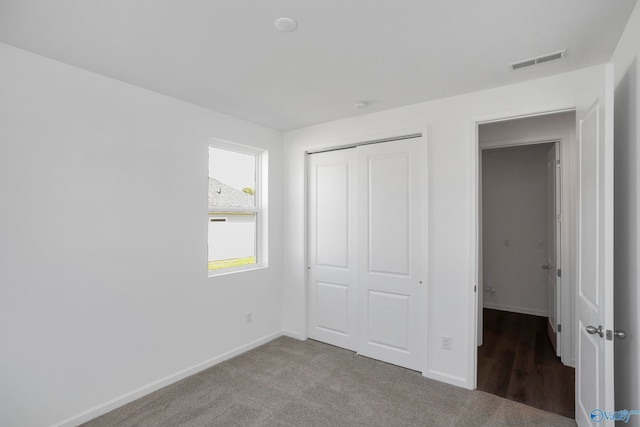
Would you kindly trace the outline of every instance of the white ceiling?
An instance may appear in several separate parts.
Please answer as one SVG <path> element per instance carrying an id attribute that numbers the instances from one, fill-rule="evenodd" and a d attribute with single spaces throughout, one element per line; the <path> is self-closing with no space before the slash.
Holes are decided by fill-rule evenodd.
<path id="1" fill-rule="evenodd" d="M 0 41 L 101 74 L 273 128 L 285 130 L 560 73 L 608 61 L 637 0 L 367 0 L 119 0 L 0 0 Z M 509 71 L 507 63 L 567 48 L 567 58 L 515 72 Z M 274 28 L 275 18 L 289 15 L 299 23 L 297 32 L 281 33 Z M 356 101 L 366 101 L 371 105 L 363 111 L 353 108 Z"/>

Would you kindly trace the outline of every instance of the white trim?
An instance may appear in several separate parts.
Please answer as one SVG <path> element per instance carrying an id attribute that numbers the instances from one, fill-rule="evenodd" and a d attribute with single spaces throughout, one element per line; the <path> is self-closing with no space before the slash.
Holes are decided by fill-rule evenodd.
<path id="1" fill-rule="evenodd" d="M 477 376 L 478 316 L 479 294 L 482 290 L 482 284 L 479 272 L 480 236 L 479 217 L 480 189 L 479 185 L 480 157 L 478 128 L 481 120 L 471 118 L 468 137 L 473 143 L 472 152 L 469 158 L 469 167 L 470 173 L 469 191 L 473 204 L 469 218 L 470 242 L 468 249 L 468 263 L 470 267 L 468 289 L 469 294 L 466 310 L 470 313 L 467 336 L 468 354 L 466 358 L 466 388 L 477 389 Z"/>
<path id="2" fill-rule="evenodd" d="M 430 194 L 429 187 L 430 183 L 429 176 L 431 169 L 429 165 L 430 158 L 429 154 L 429 137 L 428 132 L 429 128 L 426 124 L 421 135 L 423 146 L 421 163 L 423 164 L 422 183 L 423 190 L 421 195 L 422 211 L 424 218 L 422 234 L 423 234 L 422 249 L 424 258 L 421 272 L 423 276 L 422 283 L 422 295 L 424 299 L 422 306 L 424 308 L 423 319 L 424 324 L 423 337 L 424 341 L 421 346 L 422 355 L 424 359 L 422 372 L 423 376 L 429 369 L 430 340 L 429 329 L 429 311 L 430 298 L 429 295 L 430 254 L 429 249 L 430 211 L 430 205 L 429 201 Z"/>
<path id="3" fill-rule="evenodd" d="M 314 141 L 300 148 L 302 154 L 305 155 L 309 152 L 315 152 L 321 150 L 326 150 L 346 148 L 350 145 L 358 144 L 364 141 L 372 141 L 390 139 L 403 135 L 422 134 L 423 137 L 427 135 L 428 125 L 424 125 L 405 128 L 394 129 L 370 134 L 365 133 L 347 137 L 331 137 Z M 307 172 L 305 168 L 305 173 Z"/>
<path id="4" fill-rule="evenodd" d="M 241 266 L 223 268 L 214 270 L 207 270 L 209 278 L 222 276 L 236 273 L 240 272 L 244 272 L 265 269 L 269 267 L 260 263 L 256 263 L 254 264 L 249 264 Z"/>
<path id="5" fill-rule="evenodd" d="M 303 335 L 298 332 L 294 331 L 286 329 L 282 331 L 282 335 L 290 338 L 302 341 L 306 341 L 307 338 L 302 336 Z"/>
<path id="6" fill-rule="evenodd" d="M 424 377 L 442 382 L 467 389 L 472 390 L 476 388 L 475 385 L 470 384 L 465 378 L 454 376 L 437 371 L 430 370 L 423 374 Z"/>
<path id="7" fill-rule="evenodd" d="M 212 210 L 208 210 L 209 215 L 219 215 L 237 213 L 241 214 L 242 213 L 258 213 L 259 209 L 255 207 L 230 207 L 220 206 L 219 209 Z"/>
<path id="8" fill-rule="evenodd" d="M 398 136 L 380 139 L 365 141 L 360 142 L 338 147 L 332 147 L 321 149 L 314 151 L 308 151 L 307 154 L 316 154 L 333 151 L 337 151 L 367 145 L 383 143 L 389 142 L 400 141 L 408 139 L 420 138 L 423 136 L 420 132 L 415 134 L 401 135 Z"/>
<path id="9" fill-rule="evenodd" d="M 253 155 L 260 154 L 266 150 L 261 148 L 239 143 L 232 141 L 215 137 L 210 137 L 209 147 L 213 147 L 226 150 L 244 154 Z"/>
<path id="10" fill-rule="evenodd" d="M 485 303 L 483 308 L 493 309 L 498 310 L 511 312 L 516 313 L 532 315 L 546 317 L 548 317 L 548 312 L 544 310 L 540 310 L 527 307 L 514 306 L 499 304 Z"/>
<path id="11" fill-rule="evenodd" d="M 148 384 L 101 404 L 81 413 L 68 418 L 53 425 L 50 427 L 70 427 L 79 425 L 160 389 L 218 364 L 267 343 L 283 335 L 282 330 L 268 335 L 215 357 L 209 359 Z"/>
<path id="12" fill-rule="evenodd" d="M 308 329 L 308 320 L 309 278 L 309 271 L 311 264 L 309 257 L 309 236 L 310 232 L 309 225 L 310 224 L 309 217 L 310 213 L 309 206 L 309 180 L 310 158 L 307 153 L 307 149 L 303 147 L 303 151 L 300 153 L 302 157 L 303 173 L 302 181 L 303 183 L 303 195 L 302 199 L 303 203 L 303 216 L 302 220 L 303 230 L 303 257 L 304 261 L 303 270 L 302 294 L 303 298 L 302 303 L 303 306 L 302 313 L 300 337 L 305 340 L 309 338 Z"/>
<path id="13" fill-rule="evenodd" d="M 518 112 L 514 111 L 502 113 L 485 115 L 476 117 L 474 121 L 479 125 L 491 123 L 495 123 L 514 120 L 515 119 L 530 118 L 576 111 L 576 106 L 559 106 L 555 108 L 553 107 L 548 109 L 542 108 L 524 109 Z"/>
<path id="14" fill-rule="evenodd" d="M 517 139 L 504 140 L 506 141 L 498 140 L 493 140 L 478 144 L 481 151 L 490 149 L 503 148 L 515 147 L 541 144 L 562 142 L 562 138 L 541 139 L 537 138 L 515 138 Z"/>

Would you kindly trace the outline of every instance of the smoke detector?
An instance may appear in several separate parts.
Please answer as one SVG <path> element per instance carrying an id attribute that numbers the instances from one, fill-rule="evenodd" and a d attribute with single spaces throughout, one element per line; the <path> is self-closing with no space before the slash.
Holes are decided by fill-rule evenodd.
<path id="1" fill-rule="evenodd" d="M 510 71 L 514 71 L 531 66 L 560 59 L 566 56 L 566 50 L 567 49 L 547 54 L 519 61 L 509 64 Z"/>

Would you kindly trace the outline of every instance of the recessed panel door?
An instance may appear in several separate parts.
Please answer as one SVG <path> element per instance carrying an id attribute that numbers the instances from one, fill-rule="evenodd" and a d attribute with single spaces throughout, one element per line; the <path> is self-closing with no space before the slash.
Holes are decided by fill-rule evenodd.
<path id="1" fill-rule="evenodd" d="M 600 426 L 613 426 L 615 422 L 606 415 L 616 410 L 614 402 L 614 368 L 613 351 L 614 347 L 613 302 L 613 83 L 613 65 L 605 65 L 603 69 L 602 80 L 592 93 L 593 97 L 588 99 L 588 104 L 577 110 L 578 167 L 579 171 L 578 214 L 578 250 L 576 311 L 577 318 L 576 383 L 576 421 L 579 427 L 594 426 L 594 421 Z"/>
<path id="2" fill-rule="evenodd" d="M 356 350 L 356 275 L 355 178 L 355 148 L 331 152 L 309 155 L 309 237 L 308 314 L 308 334 L 310 338 L 352 350 Z"/>
<path id="3" fill-rule="evenodd" d="M 369 357 L 417 370 L 423 370 L 426 315 L 425 266 L 426 260 L 424 244 L 424 237 L 426 218 L 426 189 L 423 172 L 424 168 L 423 143 L 422 137 L 409 140 L 361 146 L 357 148 L 358 170 L 358 251 L 359 312 L 358 353 Z"/>

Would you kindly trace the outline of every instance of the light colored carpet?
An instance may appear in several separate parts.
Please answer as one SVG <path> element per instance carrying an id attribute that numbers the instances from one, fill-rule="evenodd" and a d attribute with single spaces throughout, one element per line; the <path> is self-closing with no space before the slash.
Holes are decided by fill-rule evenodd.
<path id="1" fill-rule="evenodd" d="M 352 352 L 310 340 L 304 342 L 283 337 L 169 386 L 86 423 L 86 427 L 115 426 L 389 426 L 505 426 L 576 427 L 573 420 L 479 391 L 471 391 L 424 378 L 420 373 L 356 355 Z"/>

